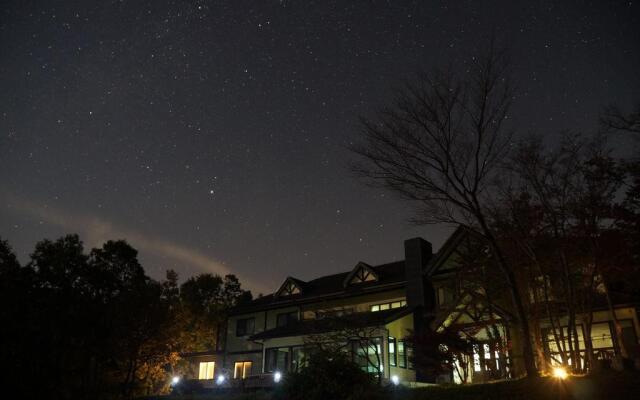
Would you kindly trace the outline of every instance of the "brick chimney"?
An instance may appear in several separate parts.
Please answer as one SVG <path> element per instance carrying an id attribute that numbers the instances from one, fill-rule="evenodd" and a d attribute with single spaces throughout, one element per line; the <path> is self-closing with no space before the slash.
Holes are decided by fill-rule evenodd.
<path id="1" fill-rule="evenodd" d="M 410 307 L 425 306 L 425 289 L 423 273 L 428 262 L 432 255 L 432 246 L 430 242 L 418 237 L 406 240 L 404 241 L 405 255 L 405 265 L 407 304 Z"/>
<path id="2" fill-rule="evenodd" d="M 424 272 L 427 264 L 432 256 L 432 246 L 430 242 L 418 237 L 404 241 L 405 253 L 406 295 L 408 308 L 413 309 L 413 330 L 414 334 L 420 336 L 428 327 L 428 319 L 427 312 L 432 307 L 431 302 L 426 300 L 427 293 L 430 289 L 430 285 L 425 282 Z M 422 371 L 418 369 L 416 372 L 416 380 L 419 382 L 429 382 L 433 380 L 432 377 L 428 376 Z M 421 349 L 415 348 L 414 351 L 420 353 Z M 430 291 L 428 294 L 433 295 Z"/>

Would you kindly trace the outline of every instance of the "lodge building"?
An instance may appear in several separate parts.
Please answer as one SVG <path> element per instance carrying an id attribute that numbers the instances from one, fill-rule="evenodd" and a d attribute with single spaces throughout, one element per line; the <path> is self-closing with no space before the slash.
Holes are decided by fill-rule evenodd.
<path id="1" fill-rule="evenodd" d="M 434 254 L 430 243 L 420 237 L 404 241 L 404 260 L 380 265 L 358 262 L 351 270 L 306 281 L 288 276 L 275 293 L 260 297 L 231 311 L 218 350 L 186 355 L 191 365 L 190 377 L 201 381 L 206 386 L 215 386 L 217 376 L 224 375 L 226 382 L 238 382 L 250 377 L 285 374 L 303 367 L 305 351 L 323 336 L 335 339 L 333 332 L 346 327 L 368 334 L 367 344 L 345 343 L 354 359 L 362 368 L 387 380 L 394 379 L 406 384 L 418 382 L 476 382 L 521 376 L 524 371 L 522 359 L 519 330 L 515 328 L 508 301 L 499 299 L 489 302 L 481 290 L 465 290 L 460 283 L 460 263 L 459 250 L 470 233 L 461 226 L 448 239 L 438 252 Z M 451 329 L 473 338 L 479 344 L 468 364 L 447 376 L 422 376 L 411 364 L 411 347 L 406 338 L 413 332 L 420 332 L 427 328 L 435 330 Z M 611 311 L 595 310 L 591 335 L 595 353 L 600 357 L 610 357 L 613 351 Z M 635 304 L 616 304 L 615 314 L 623 328 L 623 339 L 631 357 L 638 357 L 638 333 L 640 329 Z M 542 326 L 545 356 L 550 363 L 558 362 L 557 342 L 552 341 L 548 329 Z M 579 324 L 579 340 L 584 351 L 583 331 Z"/>

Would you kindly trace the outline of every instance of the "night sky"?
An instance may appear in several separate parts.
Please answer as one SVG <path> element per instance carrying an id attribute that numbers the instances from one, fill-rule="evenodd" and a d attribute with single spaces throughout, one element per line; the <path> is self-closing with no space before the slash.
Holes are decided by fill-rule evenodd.
<path id="1" fill-rule="evenodd" d="M 599 109 L 610 102 L 628 108 L 640 100 L 640 1 L 367 1 L 239 0 L 53 1 L 3 0 L 0 5 L 0 236 L 9 241 L 25 263 L 37 240 L 78 232 L 89 248 L 109 239 L 125 238 L 140 251 L 140 258 L 151 277 L 160 278 L 169 267 L 185 278 L 198 272 L 235 273 L 254 292 L 271 292 L 289 275 L 305 280 L 325 274 L 350 270 L 359 260 L 374 264 L 403 258 L 402 240 L 419 234 L 439 247 L 452 227 L 412 227 L 406 222 L 410 214 L 407 206 L 388 194 L 364 186 L 347 171 L 351 155 L 346 148 L 358 136 L 358 115 L 368 115 L 389 100 L 393 88 L 419 70 L 449 65 L 463 72 L 493 31 L 510 47 L 517 90 L 516 104 L 511 115 L 520 131 L 553 135 L 564 129 L 587 132 L 595 131 Z"/>

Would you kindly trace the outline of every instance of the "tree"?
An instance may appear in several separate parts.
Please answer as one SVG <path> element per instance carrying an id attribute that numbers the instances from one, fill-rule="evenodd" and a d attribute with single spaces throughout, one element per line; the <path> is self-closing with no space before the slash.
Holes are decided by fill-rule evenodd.
<path id="1" fill-rule="evenodd" d="M 312 332 L 305 339 L 305 344 L 311 348 L 319 348 L 332 353 L 343 352 L 350 355 L 359 366 L 376 377 L 378 384 L 382 384 L 383 372 L 383 342 L 381 338 L 384 333 L 384 326 L 376 323 L 372 323 L 370 313 L 352 313 L 348 310 L 334 310 L 332 315 L 328 315 L 317 321 L 316 326 L 312 328 Z"/>
<path id="2" fill-rule="evenodd" d="M 475 343 L 472 339 L 464 339 L 457 332 L 446 329 L 440 332 L 429 329 L 418 334 L 413 331 L 407 340 L 415 349 L 409 361 L 414 365 L 415 369 L 424 371 L 427 376 L 437 376 L 445 374 L 457 374 L 462 382 L 468 382 L 470 362 L 473 355 L 473 347 Z"/>
<path id="3" fill-rule="evenodd" d="M 523 290 L 516 277 L 515 266 L 504 254 L 490 220 L 493 205 L 492 190 L 501 173 L 500 166 L 509 149 L 513 133 L 505 126 L 513 97 L 508 71 L 505 52 L 496 50 L 492 45 L 485 55 L 476 59 L 469 73 L 462 77 L 451 71 L 422 74 L 413 82 L 408 82 L 400 91 L 394 103 L 377 113 L 374 120 L 363 119 L 362 143 L 352 146 L 352 151 L 360 158 L 353 166 L 353 170 L 371 184 L 391 190 L 412 203 L 416 211 L 413 220 L 417 223 L 450 223 L 466 225 L 485 238 L 507 283 L 517 322 L 522 334 L 522 352 L 527 375 L 534 377 L 537 373 L 530 340 L 530 329 L 522 297 Z"/>
<path id="4" fill-rule="evenodd" d="M 209 274 L 200 274 L 185 281 L 180 288 L 180 297 L 182 305 L 182 324 L 183 322 L 182 337 L 183 351 L 203 351 L 221 348 L 227 312 L 232 307 L 252 299 L 251 292 L 242 289 L 239 281 L 235 275 L 226 275 L 224 279 L 217 275 Z"/>

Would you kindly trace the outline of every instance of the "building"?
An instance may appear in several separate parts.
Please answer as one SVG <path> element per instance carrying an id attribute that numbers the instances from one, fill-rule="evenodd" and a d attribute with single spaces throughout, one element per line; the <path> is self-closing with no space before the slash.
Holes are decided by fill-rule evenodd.
<path id="1" fill-rule="evenodd" d="M 460 282 L 460 249 L 470 233 L 462 227 L 457 229 L 437 253 L 433 255 L 431 244 L 420 237 L 404 241 L 404 260 L 375 266 L 360 261 L 351 270 L 306 281 L 287 277 L 276 292 L 256 299 L 232 310 L 228 318 L 225 335 L 221 348 L 215 351 L 189 355 L 193 377 L 213 386 L 218 375 L 239 381 L 250 376 L 269 376 L 276 373 L 284 373 L 303 367 L 305 350 L 319 341 L 339 341 L 348 347 L 355 361 L 368 371 L 386 380 L 396 377 L 403 382 L 428 382 L 441 381 L 474 382 L 513 377 L 523 374 L 522 357 L 518 352 L 520 336 L 515 328 L 508 301 L 500 298 L 489 301 L 482 290 L 471 289 Z M 458 366 L 460 370 L 445 377 L 422 376 L 414 370 L 410 362 L 411 348 L 405 339 L 413 332 L 421 332 L 428 327 L 433 330 L 451 329 L 476 340 L 478 344 L 472 358 Z M 610 313 L 601 310 L 594 313 L 593 346 L 604 356 L 612 351 Z M 634 305 L 621 305 L 615 311 L 624 326 L 624 337 L 630 348 L 637 348 L 640 327 Z M 556 350 L 548 340 L 545 345 L 546 358 L 553 360 Z"/>

